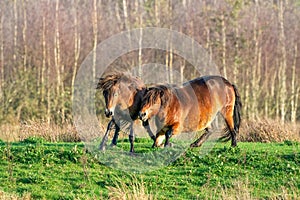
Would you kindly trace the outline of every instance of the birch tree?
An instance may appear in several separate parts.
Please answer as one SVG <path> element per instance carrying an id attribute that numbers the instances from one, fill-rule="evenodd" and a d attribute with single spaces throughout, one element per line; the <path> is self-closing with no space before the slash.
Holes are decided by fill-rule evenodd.
<path id="1" fill-rule="evenodd" d="M 295 41 L 294 50 L 294 57 L 292 67 L 292 72 L 291 89 L 291 103 L 290 101 L 291 107 L 291 121 L 292 123 L 296 123 L 297 112 L 298 106 L 299 92 L 300 88 L 298 85 L 297 87 L 299 81 L 300 80 L 296 79 L 297 74 L 296 73 L 296 67 L 297 61 L 298 49 L 297 45 L 298 45 Z"/>
<path id="2" fill-rule="evenodd" d="M 78 31 L 78 16 L 77 14 L 78 0 L 74 0 L 75 2 L 75 7 L 73 13 L 74 11 L 74 65 L 72 79 L 71 84 L 72 94 L 71 98 L 71 102 L 73 102 L 74 96 L 74 87 L 75 81 L 78 65 L 79 58 L 80 54 L 80 49 L 81 39 L 80 35 Z"/>
<path id="3" fill-rule="evenodd" d="M 4 75 L 4 46 L 3 25 L 4 18 L 1 14 L 0 23 L 0 57 L 1 61 L 0 72 L 0 99 L 2 98 L 3 92 Z"/>
<path id="4" fill-rule="evenodd" d="M 286 108 L 287 92 L 286 79 L 287 59 L 287 55 L 285 42 L 285 38 L 284 19 L 284 10 L 285 6 L 284 4 L 284 0 L 279 0 L 278 4 L 278 10 L 279 30 L 279 45 L 281 52 L 281 56 L 282 56 L 280 64 L 280 72 L 279 76 L 280 90 L 279 94 L 280 94 L 279 102 L 280 104 L 280 115 L 281 123 L 285 123 Z"/>
<path id="5" fill-rule="evenodd" d="M 27 69 L 27 56 L 28 52 L 27 47 L 27 0 L 22 0 L 23 20 L 23 25 L 22 34 L 24 46 L 23 63 L 24 70 L 26 73 Z"/>
<path id="6" fill-rule="evenodd" d="M 17 51 L 17 45 L 18 29 L 18 13 L 17 4 L 17 0 L 14 0 L 13 6 L 14 20 L 14 40 L 13 44 L 14 42 L 13 58 L 14 63 L 16 63 L 17 53 L 18 49 Z"/>

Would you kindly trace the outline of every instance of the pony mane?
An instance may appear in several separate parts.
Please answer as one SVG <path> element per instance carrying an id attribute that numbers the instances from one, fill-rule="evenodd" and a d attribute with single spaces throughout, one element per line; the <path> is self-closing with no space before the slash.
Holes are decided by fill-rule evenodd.
<path id="1" fill-rule="evenodd" d="M 145 96 L 144 97 L 143 104 L 145 105 L 147 104 L 154 105 L 158 97 L 159 98 L 161 99 L 161 104 L 163 105 L 168 101 L 171 94 L 171 85 L 167 85 L 169 84 L 165 85 L 156 85 L 149 88 L 148 89 Z"/>
<path id="2" fill-rule="evenodd" d="M 122 82 L 127 83 L 134 87 L 135 88 L 140 89 L 145 88 L 145 86 L 144 84 L 139 78 L 133 77 L 131 75 L 123 73 L 117 72 L 115 73 L 106 75 L 106 76 L 99 78 L 99 80 L 96 89 L 108 90 L 116 84 L 122 81 Z"/>

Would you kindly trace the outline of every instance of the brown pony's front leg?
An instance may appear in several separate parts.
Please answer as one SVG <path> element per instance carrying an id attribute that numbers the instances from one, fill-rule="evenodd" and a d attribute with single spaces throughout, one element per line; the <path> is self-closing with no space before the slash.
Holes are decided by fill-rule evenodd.
<path id="1" fill-rule="evenodd" d="M 131 124 L 130 127 L 129 142 L 130 140 L 130 153 L 134 153 L 134 135 L 133 128 L 133 124 Z"/>
<path id="2" fill-rule="evenodd" d="M 110 132 L 113 128 L 114 124 L 117 128 L 117 126 L 114 120 L 112 119 L 108 124 L 107 129 L 103 137 L 99 147 L 100 150 L 103 151 L 105 150 L 105 148 L 108 138 L 108 136 Z"/>
<path id="3" fill-rule="evenodd" d="M 116 124 L 115 125 L 115 131 L 111 145 L 112 147 L 117 145 L 118 136 L 119 136 L 120 127 Z"/>
<path id="4" fill-rule="evenodd" d="M 169 141 L 172 135 L 173 131 L 173 129 L 171 128 L 167 130 L 165 134 L 166 139 L 165 142 L 164 147 L 166 147 L 170 146 L 170 142 Z"/>
<path id="5" fill-rule="evenodd" d="M 162 143 L 165 138 L 165 134 L 162 130 L 160 131 L 156 134 L 156 136 L 153 146 L 152 144 L 153 149 L 155 147 L 161 147 Z"/>
<path id="6" fill-rule="evenodd" d="M 149 125 L 149 121 L 147 120 L 148 121 L 143 121 L 142 126 L 143 124 L 143 126 L 146 130 L 148 134 L 154 142 L 156 138 L 155 136 L 151 130 L 150 126 Z"/>

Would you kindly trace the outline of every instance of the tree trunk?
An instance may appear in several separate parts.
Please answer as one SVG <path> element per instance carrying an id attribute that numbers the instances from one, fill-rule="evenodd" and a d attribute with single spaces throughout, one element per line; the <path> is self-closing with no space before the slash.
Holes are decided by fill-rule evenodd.
<path id="1" fill-rule="evenodd" d="M 294 51 L 294 58 L 292 68 L 292 74 L 291 91 L 291 121 L 292 123 L 296 123 L 297 111 L 297 106 L 299 87 L 297 89 L 296 86 L 298 83 L 298 81 L 296 79 L 296 67 L 298 51 L 297 46 L 297 42 L 295 42 Z"/>
<path id="2" fill-rule="evenodd" d="M 24 70 L 26 73 L 27 69 L 27 39 L 26 35 L 27 29 L 27 11 L 26 6 L 27 0 L 22 0 L 23 12 L 23 28 L 22 33 L 24 45 L 24 48 L 23 63 Z"/>
<path id="3" fill-rule="evenodd" d="M 125 29 L 128 30 L 130 29 L 128 18 L 127 3 L 127 1 L 125 0 L 123 0 L 123 11 L 125 22 Z"/>
<path id="4" fill-rule="evenodd" d="M 141 14 L 140 17 L 140 27 L 141 25 L 140 30 L 139 44 L 138 59 L 138 75 L 141 79 L 142 75 L 142 45 L 143 31 L 142 26 L 143 22 L 143 18 Z"/>
<path id="5" fill-rule="evenodd" d="M 16 64 L 17 50 L 18 52 L 17 48 L 17 44 L 18 28 L 18 15 L 17 4 L 17 0 L 14 0 L 14 12 L 13 10 L 14 16 L 14 44 L 13 59 L 14 64 L 17 66 Z"/>
<path id="6" fill-rule="evenodd" d="M 142 75 L 142 48 L 143 28 L 143 17 L 144 11 L 141 9 L 139 8 L 143 5 L 139 5 L 139 0 L 135 1 L 135 7 L 136 13 L 140 13 L 136 15 L 136 20 L 139 25 L 140 30 L 139 33 L 139 41 L 138 58 L 138 70 L 137 74 L 141 79 Z"/>
<path id="7" fill-rule="evenodd" d="M 280 101 L 279 99 L 280 105 L 280 115 L 281 123 L 285 123 L 286 107 L 287 93 L 286 82 L 286 78 L 287 60 L 287 56 L 285 44 L 285 39 L 284 20 L 284 4 L 283 0 L 280 0 L 279 3 L 278 17 L 279 19 L 279 27 L 280 31 L 279 36 L 279 43 L 281 51 L 282 57 L 282 59 L 280 63 L 280 74 L 279 78 L 280 84 Z"/>
<path id="8" fill-rule="evenodd" d="M 93 0 L 93 15 L 92 19 L 93 27 L 93 55 L 92 72 L 92 80 L 95 80 L 96 76 L 96 67 L 97 51 L 96 53 L 98 42 L 98 23 L 97 6 L 97 0 Z"/>
<path id="9" fill-rule="evenodd" d="M 227 78 L 227 74 L 226 57 L 226 31 L 225 18 L 223 13 L 221 16 L 221 23 L 222 39 L 222 57 L 223 73 L 224 77 Z"/>
<path id="10" fill-rule="evenodd" d="M 71 101 L 73 104 L 74 96 L 74 87 L 77 70 L 78 66 L 78 62 L 80 53 L 81 38 L 79 33 L 78 32 L 78 19 L 77 12 L 78 4 L 78 0 L 75 0 L 74 17 L 74 65 L 72 78 L 71 85 L 72 92 L 71 97 Z"/>
<path id="11" fill-rule="evenodd" d="M 160 4 L 160 0 L 155 0 L 155 22 L 156 26 L 159 26 L 160 22 L 160 8 L 161 10 Z"/>
<path id="12" fill-rule="evenodd" d="M 47 88 L 47 116 L 46 114 L 47 118 L 47 124 L 50 125 L 51 121 L 51 102 L 52 104 L 51 99 L 51 89 L 49 79 L 50 81 L 50 67 L 48 66 L 51 66 L 50 55 L 48 58 L 47 76 L 47 81 L 48 79 Z"/>
<path id="13" fill-rule="evenodd" d="M 40 89 L 41 101 L 44 102 L 45 96 L 45 90 L 44 92 L 45 86 L 45 80 L 44 75 L 46 67 L 46 50 L 47 52 L 46 45 L 46 18 L 43 14 L 42 21 L 42 53 L 42 61 L 41 78 L 41 85 Z"/>
<path id="14" fill-rule="evenodd" d="M 64 106 L 61 106 L 61 102 L 62 104 L 63 102 L 61 98 L 64 94 L 61 76 L 62 74 L 63 67 L 61 64 L 61 56 L 60 41 L 59 22 L 59 0 L 56 0 L 55 19 L 55 26 L 54 45 L 55 43 L 54 50 L 54 57 L 56 72 L 57 77 L 56 92 L 56 103 L 55 101 L 56 106 L 55 106 L 58 111 L 57 114 L 59 114 L 61 119 L 61 122 L 63 122 L 64 118 Z"/>
<path id="15" fill-rule="evenodd" d="M 3 30 L 3 22 L 4 18 L 1 14 L 0 23 L 0 57 L 1 61 L 0 72 L 0 99 L 1 99 L 3 94 L 4 74 L 4 38 L 3 33 L 4 35 Z"/>
<path id="16" fill-rule="evenodd" d="M 255 119 L 258 115 L 257 107 L 258 103 L 258 96 L 259 84 L 259 80 L 258 76 L 260 76 L 259 72 L 258 72 L 260 67 L 259 64 L 258 59 L 259 61 L 259 47 L 258 32 L 258 28 L 257 24 L 258 20 L 257 16 L 258 14 L 258 0 L 255 0 L 255 6 L 253 24 L 254 28 L 253 26 L 254 31 L 253 32 L 254 52 L 253 68 L 251 74 L 252 72 L 251 83 L 251 89 L 252 93 L 251 97 L 251 109 L 250 114 L 252 119 Z"/>

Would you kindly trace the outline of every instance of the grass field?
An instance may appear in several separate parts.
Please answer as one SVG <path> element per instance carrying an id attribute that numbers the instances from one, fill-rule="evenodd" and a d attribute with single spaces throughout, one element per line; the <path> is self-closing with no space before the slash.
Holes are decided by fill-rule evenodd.
<path id="1" fill-rule="evenodd" d="M 10 143 L 0 142 L 0 199 L 105 199 L 109 198 L 114 199 L 300 199 L 300 143 L 287 141 L 280 143 L 239 143 L 237 148 L 230 148 L 228 143 L 218 143 L 210 153 L 203 157 L 199 156 L 199 148 L 190 149 L 182 156 L 170 165 L 157 170 L 140 174 L 128 173 L 105 166 L 91 154 L 86 152 L 82 143 L 49 143 L 40 138 L 29 138 L 21 142 Z M 136 143 L 137 151 L 144 145 L 150 145 L 150 141 L 141 140 Z"/>

